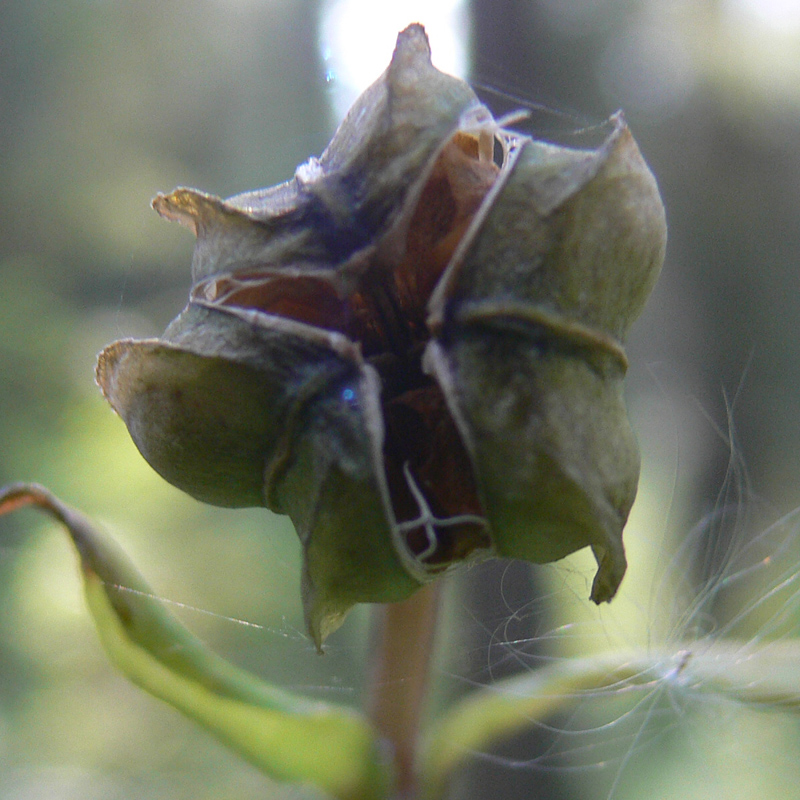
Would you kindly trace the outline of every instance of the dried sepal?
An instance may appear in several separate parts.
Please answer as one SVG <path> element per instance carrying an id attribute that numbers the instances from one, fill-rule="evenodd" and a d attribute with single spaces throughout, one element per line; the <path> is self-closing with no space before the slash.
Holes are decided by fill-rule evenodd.
<path id="1" fill-rule="evenodd" d="M 435 334 L 426 354 L 427 367 L 440 383 L 470 452 L 497 554 L 537 562 L 553 561 L 590 544 L 600 566 L 591 593 L 597 603 L 613 598 L 626 569 L 622 531 L 637 491 L 639 454 L 625 408 L 622 385 L 627 364 L 621 340 L 642 308 L 663 263 L 666 235 L 664 214 L 656 184 L 620 114 L 615 116 L 611 134 L 597 150 L 581 151 L 521 139 L 433 295 L 429 322 Z M 538 535 L 530 535 L 533 520 Z"/>

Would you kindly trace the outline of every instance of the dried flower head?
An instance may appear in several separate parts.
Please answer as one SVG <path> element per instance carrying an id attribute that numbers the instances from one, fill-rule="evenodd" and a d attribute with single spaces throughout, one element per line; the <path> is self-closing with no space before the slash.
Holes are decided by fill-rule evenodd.
<path id="1" fill-rule="evenodd" d="M 389 68 L 354 104 L 321 158 L 308 160 L 287 183 L 224 200 L 187 188 L 154 199 L 156 211 L 191 228 L 196 235 L 190 302 L 159 339 L 116 341 L 99 356 L 97 380 L 146 459 L 168 480 L 201 500 L 225 506 L 262 505 L 291 517 L 304 549 L 303 595 L 309 629 L 318 645 L 354 603 L 398 601 L 451 566 L 469 559 L 498 556 L 548 562 L 590 545 L 599 563 L 591 597 L 598 603 L 612 598 L 626 569 L 621 533 L 635 495 L 640 461 L 621 393 L 626 361 L 621 340 L 646 300 L 663 260 L 666 228 L 657 186 L 621 117 L 612 118 L 612 133 L 596 151 L 555 147 L 500 128 L 466 83 L 434 69 L 424 29 L 414 24 L 401 33 Z"/>

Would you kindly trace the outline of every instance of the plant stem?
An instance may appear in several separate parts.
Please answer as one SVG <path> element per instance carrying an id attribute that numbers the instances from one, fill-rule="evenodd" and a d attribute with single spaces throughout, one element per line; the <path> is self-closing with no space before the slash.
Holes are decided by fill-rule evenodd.
<path id="1" fill-rule="evenodd" d="M 397 798 L 409 800 L 417 795 L 416 757 L 420 725 L 428 685 L 429 669 L 433 649 L 440 592 L 438 581 L 425 587 L 403 602 L 376 607 L 375 660 L 369 686 L 368 710 L 371 721 L 390 746 L 395 764 L 397 779 Z"/>

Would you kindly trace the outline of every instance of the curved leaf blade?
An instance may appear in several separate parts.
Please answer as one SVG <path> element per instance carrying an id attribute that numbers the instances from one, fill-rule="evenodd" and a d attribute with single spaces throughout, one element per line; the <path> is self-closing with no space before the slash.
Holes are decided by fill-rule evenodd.
<path id="1" fill-rule="evenodd" d="M 386 797 L 391 780 L 375 734 L 367 721 L 349 709 L 315 701 L 277 689 L 217 656 L 170 614 L 117 545 L 99 531 L 82 514 L 62 503 L 43 487 L 33 484 L 16 484 L 0 490 L 0 515 L 30 505 L 48 512 L 67 528 L 80 557 L 86 599 L 102 644 L 110 660 L 134 683 L 192 718 L 275 780 L 313 784 L 339 800 L 379 800 Z"/>
<path id="2" fill-rule="evenodd" d="M 652 686 L 661 681 L 674 681 L 696 692 L 713 693 L 740 703 L 781 709 L 789 713 L 800 714 L 800 640 L 788 640 L 757 647 L 738 640 L 719 640 L 709 647 L 692 651 L 693 643 L 679 644 L 668 650 L 635 650 L 612 652 L 585 658 L 567 660 L 484 687 L 457 703 L 438 720 L 427 734 L 421 766 L 422 783 L 426 800 L 442 797 L 452 774 L 475 753 L 483 752 L 579 701 L 581 697 L 605 691 L 614 693 L 635 686 Z"/>

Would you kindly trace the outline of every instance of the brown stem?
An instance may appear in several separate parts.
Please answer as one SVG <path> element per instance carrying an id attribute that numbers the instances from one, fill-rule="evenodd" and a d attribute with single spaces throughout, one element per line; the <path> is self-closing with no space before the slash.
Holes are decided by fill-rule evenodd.
<path id="1" fill-rule="evenodd" d="M 403 602 L 379 606 L 376 610 L 375 660 L 370 682 L 369 715 L 376 728 L 389 744 L 393 753 L 397 776 L 397 796 L 403 800 L 411 800 L 417 791 L 415 770 L 417 742 L 428 682 L 429 667 L 432 654 L 439 601 L 439 581 L 425 587 Z"/>

